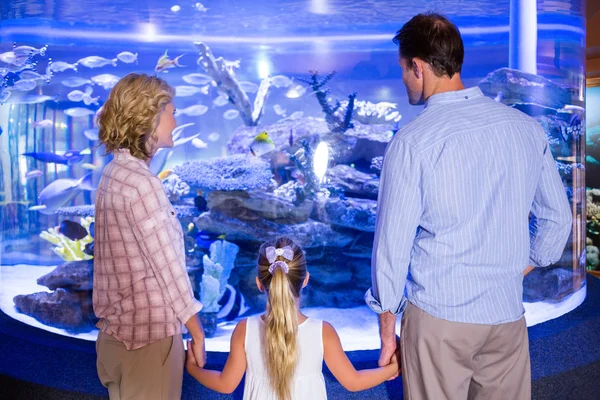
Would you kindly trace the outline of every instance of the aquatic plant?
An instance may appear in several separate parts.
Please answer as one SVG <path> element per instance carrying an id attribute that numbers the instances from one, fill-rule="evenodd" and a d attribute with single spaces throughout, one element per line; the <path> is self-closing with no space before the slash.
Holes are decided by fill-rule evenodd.
<path id="1" fill-rule="evenodd" d="M 218 312 L 220 308 L 218 301 L 225 291 L 228 280 L 234 267 L 236 257 L 239 251 L 239 246 L 224 240 L 213 242 L 210 246 L 210 258 L 207 254 L 203 258 L 204 272 L 202 277 L 201 290 L 201 300 L 204 306 L 203 310 L 205 313 L 210 312 Z"/>
<path id="2" fill-rule="evenodd" d="M 178 201 L 180 197 L 188 195 L 190 191 L 189 185 L 182 181 L 177 174 L 172 174 L 163 180 L 163 185 L 166 193 L 168 197 L 171 202 Z"/>
<path id="3" fill-rule="evenodd" d="M 354 127 L 351 121 L 352 120 L 355 104 L 356 92 L 349 95 L 344 113 L 338 113 L 341 107 L 341 102 L 338 100 L 332 108 L 328 98 L 329 93 L 329 89 L 323 89 L 335 74 L 335 70 L 320 80 L 318 71 L 309 71 L 311 75 L 309 80 L 299 78 L 299 80 L 309 85 L 312 89 L 325 115 L 325 119 L 331 131 L 337 133 L 342 133 Z"/>
<path id="4" fill-rule="evenodd" d="M 66 261 L 72 261 L 89 260 L 93 258 L 93 256 L 85 253 L 84 251 L 87 245 L 95 240 L 89 234 L 90 225 L 94 222 L 94 218 L 89 216 L 80 219 L 82 225 L 88 232 L 87 236 L 79 240 L 72 240 L 63 234 L 59 232 L 59 227 L 50 228 L 46 231 L 40 233 L 41 238 L 55 245 L 52 250 L 58 255 Z"/>
<path id="5" fill-rule="evenodd" d="M 264 110 L 264 106 L 271 86 L 271 81 L 270 77 L 264 78 L 260 85 L 253 105 L 250 101 L 247 94 L 241 87 L 235 76 L 234 68 L 239 67 L 239 61 L 231 62 L 224 60 L 223 57 L 215 58 L 210 49 L 207 45 L 201 42 L 194 42 L 199 50 L 199 57 L 197 63 L 210 75 L 220 91 L 227 96 L 229 102 L 235 106 L 239 112 L 246 126 L 257 126 Z"/>
<path id="6" fill-rule="evenodd" d="M 226 191 L 237 190 L 243 190 L 248 191 L 267 187 L 270 183 L 272 176 L 269 164 L 260 158 L 239 154 L 232 156 L 207 160 L 202 160 L 188 161 L 181 165 L 174 167 L 173 172 L 179 176 L 183 182 L 187 183 L 191 187 L 206 190 L 222 190 Z"/>

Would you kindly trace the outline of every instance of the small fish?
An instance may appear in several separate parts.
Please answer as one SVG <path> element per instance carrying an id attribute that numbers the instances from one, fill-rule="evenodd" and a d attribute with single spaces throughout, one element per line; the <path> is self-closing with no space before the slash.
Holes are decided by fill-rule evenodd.
<path id="1" fill-rule="evenodd" d="M 94 164 L 88 163 L 84 163 L 83 165 L 82 163 L 82 168 L 83 168 L 87 170 L 92 170 L 92 171 L 96 169 L 97 168 Z"/>
<path id="2" fill-rule="evenodd" d="M 85 92 L 78 90 L 74 90 L 67 94 L 67 98 L 71 101 L 75 102 L 79 102 L 83 101 L 85 105 L 98 104 L 99 97 L 92 97 L 93 90 L 90 86 L 86 86 Z"/>
<path id="3" fill-rule="evenodd" d="M 288 143 L 290 147 L 292 147 L 294 143 L 293 129 L 290 129 L 290 134 L 288 139 Z"/>
<path id="4" fill-rule="evenodd" d="M 206 12 L 208 9 L 202 3 L 198 2 L 194 4 L 196 9 L 197 10 L 201 12 Z"/>
<path id="5" fill-rule="evenodd" d="M 253 140 L 250 146 L 250 150 L 253 156 L 259 157 L 272 151 L 275 150 L 275 145 L 268 135 L 266 131 L 257 135 Z"/>
<path id="6" fill-rule="evenodd" d="M 220 137 L 220 134 L 217 132 L 213 132 L 208 135 L 208 140 L 214 142 L 218 141 Z"/>
<path id="7" fill-rule="evenodd" d="M 72 179 L 57 179 L 44 188 L 40 193 L 38 197 L 38 205 L 30 208 L 30 210 L 37 210 L 41 213 L 47 215 L 52 215 L 60 208 L 68 204 L 79 194 L 83 191 L 93 191 L 97 189 L 92 186 L 92 171 L 78 180 Z"/>
<path id="8" fill-rule="evenodd" d="M 240 113 L 239 112 L 238 110 L 228 110 L 224 112 L 223 117 L 228 120 L 232 120 L 238 117 Z"/>
<path id="9" fill-rule="evenodd" d="M 212 232 L 204 231 L 199 231 L 196 236 L 196 242 L 197 246 L 201 249 L 209 249 L 211 244 L 216 241 L 219 240 L 220 236 L 223 236 Z"/>
<path id="10" fill-rule="evenodd" d="M 67 87 L 74 88 L 82 86 L 88 84 L 94 84 L 91 80 L 79 77 L 73 76 L 75 77 L 70 77 L 65 79 L 61 81 L 61 84 Z"/>
<path id="11" fill-rule="evenodd" d="M 50 76 L 42 75 L 34 71 L 28 70 L 26 70 L 19 73 L 20 78 L 26 80 L 34 81 L 39 80 L 43 80 L 47 82 L 51 81 L 50 80 Z"/>
<path id="12" fill-rule="evenodd" d="M 218 301 L 220 308 L 217 314 L 217 320 L 233 321 L 248 312 L 250 309 L 246 304 L 245 300 L 241 292 L 236 290 L 231 284 L 227 284 L 223 293 L 223 294 Z"/>
<path id="13" fill-rule="evenodd" d="M 283 75 L 278 75 L 271 78 L 271 82 L 274 86 L 278 88 L 285 87 L 292 85 L 292 80 L 289 78 Z"/>
<path id="14" fill-rule="evenodd" d="M 70 150 L 62 154 L 58 154 L 50 152 L 33 152 L 23 153 L 24 156 L 30 157 L 38 161 L 47 163 L 51 163 L 62 164 L 70 166 L 74 164 L 78 163 L 82 161 L 85 155 L 91 154 L 90 148 L 79 151 L 77 150 Z"/>
<path id="15" fill-rule="evenodd" d="M 86 228 L 85 228 L 80 224 L 76 222 L 68 220 L 63 220 L 59 226 L 59 233 L 74 241 L 80 240 L 88 236 L 88 232 Z"/>
<path id="16" fill-rule="evenodd" d="M 191 221 L 188 225 L 187 229 L 187 233 L 191 232 L 195 227 L 195 224 L 192 222 Z"/>
<path id="17" fill-rule="evenodd" d="M 51 62 L 48 66 L 46 75 L 51 75 L 51 73 L 56 73 L 65 71 L 71 69 L 77 72 L 77 63 L 73 64 L 70 64 L 65 62 L 59 61 L 55 61 L 57 62 Z"/>
<path id="18" fill-rule="evenodd" d="M 204 114 L 208 111 L 208 107 L 204 105 L 196 104 L 198 105 L 193 105 L 183 109 L 176 109 L 175 114 L 175 116 L 183 115 L 194 116 L 200 116 Z"/>
<path id="19" fill-rule="evenodd" d="M 187 97 L 192 96 L 196 94 L 202 94 L 207 95 L 209 91 L 209 87 L 208 85 L 198 88 L 200 87 L 184 85 L 180 85 L 175 87 L 176 94 L 174 95 L 177 97 Z"/>
<path id="20" fill-rule="evenodd" d="M 12 90 L 13 89 L 20 91 L 29 91 L 33 89 L 37 86 L 37 82 L 34 80 L 28 80 L 22 79 L 18 81 L 12 86 Z"/>
<path id="21" fill-rule="evenodd" d="M 96 56 L 89 56 L 79 60 L 76 65 L 82 65 L 89 68 L 97 68 L 109 65 L 117 66 L 117 58 L 111 59 L 107 59 L 102 57 Z"/>
<path id="22" fill-rule="evenodd" d="M 209 84 L 213 81 L 212 77 L 209 76 L 205 74 L 197 73 L 191 73 L 183 76 L 182 75 L 182 79 L 187 83 L 193 85 L 200 85 L 200 86 Z"/>
<path id="23" fill-rule="evenodd" d="M 98 128 L 91 128 L 90 129 L 86 129 L 83 133 L 84 135 L 88 140 L 95 141 L 99 140 L 99 136 L 98 135 L 99 131 Z"/>
<path id="24" fill-rule="evenodd" d="M 42 48 L 38 49 L 35 48 L 30 46 L 22 45 L 24 46 L 19 46 L 13 49 L 14 54 L 18 56 L 26 56 L 30 57 L 38 54 L 43 57 L 44 56 L 47 49 L 47 46 L 43 46 Z"/>
<path id="25" fill-rule="evenodd" d="M 89 227 L 89 233 L 92 238 L 96 237 L 95 236 L 95 222 L 92 222 Z"/>
<path id="26" fill-rule="evenodd" d="M 206 148 L 209 146 L 205 142 L 198 138 L 194 138 L 191 142 L 193 147 L 200 149 Z"/>
<path id="27" fill-rule="evenodd" d="M 167 69 L 175 67 L 175 66 L 180 67 L 186 67 L 183 65 L 179 64 L 179 59 L 185 54 L 183 54 L 179 56 L 174 59 L 169 59 L 168 55 L 167 54 L 167 49 L 164 54 L 159 58 L 155 67 L 155 71 L 158 72 L 162 72 L 167 70 Z"/>
<path id="28" fill-rule="evenodd" d="M 125 51 L 120 53 L 116 56 L 118 60 L 119 60 L 124 63 L 132 63 L 137 62 L 138 58 L 138 53 L 134 53 L 127 51 Z"/>
<path id="29" fill-rule="evenodd" d="M 170 170 L 165 170 L 160 172 L 157 176 L 161 181 L 165 179 L 173 173 L 173 171 L 169 169 Z"/>
<path id="30" fill-rule="evenodd" d="M 43 174 L 44 173 L 40 170 L 36 170 L 38 169 L 30 171 L 29 171 L 25 174 L 25 178 L 28 179 L 35 179 L 42 176 Z"/>
<path id="31" fill-rule="evenodd" d="M 239 82 L 241 88 L 247 93 L 255 93 L 258 91 L 259 87 L 257 84 L 247 81 L 241 81 L 243 82 Z"/>
<path id="32" fill-rule="evenodd" d="M 101 74 L 91 78 L 92 81 L 100 86 L 106 90 L 110 90 L 111 89 L 117 84 L 120 79 L 120 77 L 110 74 Z"/>
<path id="33" fill-rule="evenodd" d="M 74 107 L 76 108 L 71 108 L 64 110 L 64 112 L 67 116 L 74 117 L 83 117 L 91 115 L 95 114 L 93 113 L 95 112 L 91 110 L 86 108 L 78 107 Z"/>
<path id="34" fill-rule="evenodd" d="M 297 86 L 293 86 L 287 91 L 285 96 L 289 98 L 298 98 L 305 94 L 306 90 L 306 88 L 300 85 L 295 85 Z"/>
<path id="35" fill-rule="evenodd" d="M 273 107 L 274 112 L 278 115 L 284 117 L 286 117 L 286 112 L 288 111 L 281 106 L 282 105 L 276 104 Z"/>
<path id="36" fill-rule="evenodd" d="M 194 204 L 197 210 L 201 212 L 204 212 L 208 210 L 207 202 L 201 191 L 198 190 L 197 195 L 194 199 Z"/>
<path id="37" fill-rule="evenodd" d="M 219 107 L 227 105 L 229 103 L 229 99 L 228 96 L 222 94 L 213 100 L 213 103 L 214 105 Z"/>
<path id="38" fill-rule="evenodd" d="M 7 64 L 11 64 L 17 59 L 17 55 L 12 51 L 8 51 L 10 52 L 1 53 L 0 56 L 0 61 L 1 61 Z"/>
<path id="39" fill-rule="evenodd" d="M 37 128 L 43 129 L 51 127 L 55 124 L 54 123 L 52 120 L 48 119 L 44 119 L 44 120 L 32 122 L 34 123 L 32 125 L 34 129 Z"/>

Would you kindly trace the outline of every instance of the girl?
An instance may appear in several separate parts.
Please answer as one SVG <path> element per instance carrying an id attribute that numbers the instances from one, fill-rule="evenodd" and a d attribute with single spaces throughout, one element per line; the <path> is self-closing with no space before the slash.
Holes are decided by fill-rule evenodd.
<path id="1" fill-rule="evenodd" d="M 238 323 L 232 335 L 230 353 L 222 372 L 208 370 L 198 367 L 196 357 L 203 366 L 204 354 L 194 354 L 192 346 L 188 346 L 187 371 L 206 387 L 222 393 L 232 393 L 246 372 L 244 399 L 271 400 L 327 399 L 322 367 L 323 358 L 332 373 L 345 388 L 351 391 L 360 391 L 376 386 L 399 372 L 397 357 L 392 358 L 392 363 L 387 366 L 368 370 L 356 371 L 343 351 L 338 335 L 329 323 L 304 316 L 299 309 L 300 290 L 307 285 L 309 278 L 304 254 L 301 248 L 290 239 L 284 237 L 262 245 L 259 251 L 257 285 L 260 291 L 266 292 L 268 299 L 266 313 L 261 316 L 251 317 Z"/>

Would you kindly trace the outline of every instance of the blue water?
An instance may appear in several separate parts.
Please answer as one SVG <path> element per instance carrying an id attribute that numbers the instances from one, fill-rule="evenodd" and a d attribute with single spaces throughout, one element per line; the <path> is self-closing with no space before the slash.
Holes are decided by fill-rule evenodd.
<path id="1" fill-rule="evenodd" d="M 40 79 L 31 90 L 13 90 L 23 74 L 5 71 L 2 92 L 11 94 L 0 108 L 0 240 L 0 264 L 57 265 L 65 261 L 53 252 L 53 245 L 39 237 L 39 233 L 59 225 L 66 217 L 79 222 L 79 216 L 49 216 L 28 208 L 36 206 L 40 192 L 57 179 L 79 179 L 93 168 L 95 181 L 108 160 L 98 142 L 89 139 L 83 131 L 95 128 L 93 115 L 73 118 L 63 112 L 78 106 L 96 112 L 106 99 L 111 88 L 93 84 L 67 88 L 62 82 L 72 77 L 91 79 L 105 73 L 120 78 L 133 71 L 153 74 L 158 59 L 166 50 L 171 58 L 181 55 L 181 66 L 158 74 L 174 87 L 185 85 L 184 75 L 207 72 L 197 65 L 198 50 L 193 42 L 206 42 L 215 56 L 239 62 L 236 79 L 258 85 L 265 75 L 288 77 L 292 84 L 271 88 L 258 129 L 269 129 L 284 117 L 325 117 L 314 93 L 300 80 L 310 78 L 310 71 L 337 72 L 328 85 L 330 99 L 346 100 L 350 93 L 357 92 L 357 100 L 394 103 L 402 119 L 384 129 L 396 130 L 415 117 L 422 108 L 408 105 L 392 38 L 403 23 L 416 13 L 432 10 L 444 13 L 459 26 L 465 45 L 465 60 L 462 76 L 468 86 L 476 85 L 493 71 L 509 66 L 509 1 L 356 1 L 346 0 L 176 1 L 121 1 L 76 0 L 52 1 L 3 1 L 0 11 L 0 54 L 10 53 L 15 46 L 47 47 L 45 54 L 31 57 L 31 70 L 43 75 L 51 63 L 64 62 L 72 64 L 90 55 L 112 59 L 125 50 L 137 54 L 137 61 L 94 68 L 83 67 L 54 73 L 48 83 Z M 538 1 L 537 74 L 567 89 L 572 96 L 570 103 L 582 105 L 584 80 L 585 38 L 584 1 Z M 316 271 L 307 304 L 342 307 L 362 304 L 362 294 L 368 285 L 369 259 L 372 233 L 369 229 L 335 225 L 331 229 L 354 240 L 341 248 L 324 243 L 308 249 L 310 261 Z M 171 169 L 189 160 L 207 160 L 231 155 L 232 136 L 243 127 L 242 117 L 226 118 L 236 108 L 230 104 L 214 104 L 220 93 L 211 85 L 207 94 L 198 93 L 188 97 L 175 96 L 175 107 L 180 110 L 198 103 L 209 108 L 202 116 L 178 116 L 178 125 L 194 123 L 183 131 L 182 139 L 196 134 L 205 145 L 195 147 L 192 142 L 175 149 L 163 169 Z M 584 241 L 580 223 L 560 264 L 559 289 L 536 292 L 545 301 L 559 300 L 582 285 L 583 275 L 579 262 Z M 248 298 L 250 306 L 260 304 L 245 280 L 251 273 L 254 253 L 262 237 L 240 240 L 234 235 L 232 241 L 241 247 L 231 284 Z M 39 162 L 21 155 L 26 152 L 63 152 L 90 148 L 90 154 L 73 166 Z M 573 164 L 585 157 L 580 137 L 556 142 L 555 156 L 574 157 Z M 565 187 L 574 200 L 577 219 L 584 220 L 581 202 L 582 175 L 564 174 Z M 97 104 L 68 100 L 75 90 L 84 90 L 90 87 Z M 368 159 L 345 163 L 377 179 Z M 65 206 L 93 205 L 93 194 L 85 191 Z M 193 246 L 194 238 L 190 238 L 190 259 L 198 263 L 204 250 Z M 34 129 L 33 122 L 50 119 L 52 127 Z M 552 277 L 538 276 L 533 283 L 552 285 Z M 548 134 L 559 138 L 560 129 L 549 128 Z M 335 154 L 330 161 L 330 168 L 341 163 Z M 27 173 L 39 169 L 39 177 L 26 178 Z M 375 196 L 362 194 L 355 196 L 375 202 Z M 192 220 L 181 218 L 186 231 Z M 0 61 L 0 69 L 15 67 Z M 193 187 L 187 199 L 192 200 L 196 193 Z M 47 101 L 33 101 L 47 95 Z M 257 94 L 248 93 L 251 102 Z"/>

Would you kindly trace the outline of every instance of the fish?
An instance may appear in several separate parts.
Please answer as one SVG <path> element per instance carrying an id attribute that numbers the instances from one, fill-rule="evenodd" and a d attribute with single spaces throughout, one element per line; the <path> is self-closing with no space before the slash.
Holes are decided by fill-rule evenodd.
<path id="1" fill-rule="evenodd" d="M 99 68 L 108 65 L 117 66 L 117 58 L 109 59 L 97 56 L 88 56 L 77 61 L 77 65 L 82 65 L 89 68 Z"/>
<path id="2" fill-rule="evenodd" d="M 198 2 L 196 2 L 195 5 L 196 10 L 202 12 L 206 12 L 208 9 L 202 3 Z"/>
<path id="3" fill-rule="evenodd" d="M 54 123 L 52 120 L 48 119 L 46 119 L 42 120 L 33 122 L 32 126 L 33 126 L 34 129 L 37 128 L 43 129 L 51 127 L 55 124 Z"/>
<path id="4" fill-rule="evenodd" d="M 181 115 L 196 116 L 200 116 L 204 114 L 208 111 L 208 107 L 204 105 L 196 104 L 198 105 L 193 105 L 183 109 L 176 109 L 176 110 L 174 115 L 177 116 Z"/>
<path id="5" fill-rule="evenodd" d="M 63 111 L 66 115 L 74 118 L 79 117 L 83 117 L 91 115 L 95 114 L 94 113 L 94 111 L 87 108 L 77 107 L 73 107 L 75 108 L 70 108 Z"/>
<path id="6" fill-rule="evenodd" d="M 82 168 L 86 169 L 87 170 L 95 170 L 97 168 L 94 164 L 88 163 L 84 163 L 83 165 L 82 163 Z"/>
<path id="7" fill-rule="evenodd" d="M 134 53 L 127 51 L 125 51 L 120 53 L 116 56 L 118 60 L 119 60 L 124 63 L 132 63 L 136 62 L 137 64 L 138 57 L 138 53 Z"/>
<path id="8" fill-rule="evenodd" d="M 70 64 L 66 62 L 61 61 L 57 61 L 55 62 L 50 62 L 47 68 L 46 75 L 51 75 L 51 73 L 56 73 L 65 71 L 71 69 L 77 72 L 77 63 L 73 64 Z"/>
<path id="9" fill-rule="evenodd" d="M 185 54 L 183 54 L 179 56 L 174 59 L 169 59 L 168 55 L 167 54 L 168 50 L 166 50 L 164 54 L 159 58 L 155 67 L 155 71 L 158 72 L 167 72 L 166 70 L 170 68 L 176 67 L 185 67 L 185 65 L 183 65 L 179 64 L 179 59 Z"/>
<path id="10" fill-rule="evenodd" d="M 98 128 L 91 128 L 90 129 L 86 129 L 83 133 L 84 135 L 88 140 L 95 141 L 99 140 L 99 136 L 98 135 L 99 131 Z"/>
<path id="11" fill-rule="evenodd" d="M 91 80 L 75 76 L 64 79 L 64 80 L 61 81 L 61 84 L 67 87 L 73 88 L 82 86 L 88 84 L 94 84 Z"/>
<path id="12" fill-rule="evenodd" d="M 238 117 L 240 113 L 239 112 L 238 110 L 228 110 L 224 112 L 223 117 L 228 120 L 232 120 Z"/>
<path id="13" fill-rule="evenodd" d="M 305 94 L 306 90 L 306 88 L 300 85 L 297 85 L 293 86 L 286 92 L 285 96 L 289 98 L 298 98 Z"/>
<path id="14" fill-rule="evenodd" d="M 37 210 L 41 213 L 47 215 L 52 215 L 60 208 L 68 204 L 78 195 L 84 191 L 93 191 L 97 189 L 92 184 L 92 171 L 78 180 L 72 179 L 57 179 L 45 187 L 40 193 L 38 197 L 38 205 L 29 208 L 29 210 Z"/>
<path id="15" fill-rule="evenodd" d="M 89 235 L 87 229 L 80 224 L 74 221 L 68 220 L 63 220 L 59 226 L 58 231 L 61 234 L 74 241 L 81 240 Z"/>
<path id="16" fill-rule="evenodd" d="M 274 86 L 278 88 L 285 87 L 292 85 L 292 80 L 289 78 L 283 75 L 278 75 L 271 78 L 271 82 Z"/>
<path id="17" fill-rule="evenodd" d="M 101 74 L 95 76 L 91 78 L 92 81 L 106 90 L 110 90 L 111 89 L 117 84 L 120 79 L 120 77 L 110 74 Z"/>
<path id="18" fill-rule="evenodd" d="M 58 101 L 58 95 L 53 96 L 41 95 L 24 95 L 17 97 L 13 98 L 9 103 L 16 104 L 36 104 L 43 103 L 47 101 Z M 1 104 L 1 99 L 0 102 Z"/>
<path id="19" fill-rule="evenodd" d="M 290 129 L 290 133 L 288 141 L 288 143 L 291 149 L 292 145 L 293 147 L 294 142 L 293 129 Z"/>
<path id="20" fill-rule="evenodd" d="M 28 179 L 35 179 L 42 176 L 43 174 L 44 173 L 40 170 L 39 171 L 38 169 L 29 171 L 25 174 L 25 178 Z"/>
<path id="21" fill-rule="evenodd" d="M 37 86 L 37 82 L 34 80 L 30 80 L 22 79 L 13 84 L 13 86 L 9 88 L 12 89 L 20 91 L 29 91 L 33 89 Z"/>
<path id="22" fill-rule="evenodd" d="M 259 87 L 258 85 L 252 82 L 246 81 L 241 81 L 243 82 L 239 82 L 240 87 L 247 93 L 255 93 L 258 91 Z"/>
<path id="23" fill-rule="evenodd" d="M 99 97 L 92 97 L 93 90 L 90 86 L 86 86 L 85 92 L 78 90 L 74 90 L 67 94 L 67 98 L 71 101 L 75 102 L 79 102 L 83 101 L 85 105 L 98 104 Z"/>
<path id="24" fill-rule="evenodd" d="M 39 80 L 43 80 L 47 82 L 50 82 L 50 77 L 45 75 L 42 75 L 34 71 L 30 70 L 26 70 L 19 73 L 20 78 L 24 80 L 34 81 Z"/>
<path id="25" fill-rule="evenodd" d="M 213 81 L 212 77 L 208 75 L 199 73 L 192 73 L 182 76 L 182 78 L 186 83 L 199 86 L 206 85 Z"/>
<path id="26" fill-rule="evenodd" d="M 176 97 L 187 97 L 192 96 L 196 94 L 202 94 L 207 95 L 209 91 L 209 86 L 207 85 L 203 87 L 190 86 L 186 85 L 180 85 L 175 87 Z"/>
<path id="27" fill-rule="evenodd" d="M 208 135 L 208 140 L 214 142 L 218 141 L 220 137 L 220 134 L 217 132 L 213 132 Z"/>
<path id="28" fill-rule="evenodd" d="M 91 222 L 91 224 L 89 226 L 89 233 L 92 238 L 96 237 L 95 236 L 95 222 Z"/>
<path id="29" fill-rule="evenodd" d="M 70 166 L 74 164 L 78 163 L 82 161 L 85 155 L 91 154 L 89 147 L 80 151 L 76 150 L 69 150 L 62 154 L 58 154 L 50 152 L 33 152 L 23 153 L 22 155 L 29 157 L 41 162 L 50 163 L 62 164 Z"/>
<path id="30" fill-rule="evenodd" d="M 175 5 L 171 7 L 171 11 L 175 13 L 178 13 L 181 9 L 182 8 L 178 5 Z"/>
<path id="31" fill-rule="evenodd" d="M 213 104 L 218 107 L 224 106 L 228 104 L 229 103 L 229 99 L 228 96 L 222 94 L 213 100 Z"/>
<path id="32" fill-rule="evenodd" d="M 161 181 L 165 179 L 173 173 L 173 171 L 169 169 L 170 170 L 164 170 L 157 174 L 157 176 Z"/>
<path id="33" fill-rule="evenodd" d="M 194 204 L 196 208 L 199 212 L 204 212 L 208 210 L 207 202 L 205 198 L 200 190 L 198 190 L 197 195 L 194 199 Z"/>
<path id="34" fill-rule="evenodd" d="M 272 151 L 275 150 L 275 145 L 268 135 L 266 131 L 257 135 L 253 140 L 250 146 L 250 150 L 253 156 L 259 157 Z"/>
<path id="35" fill-rule="evenodd" d="M 208 250 L 213 242 L 225 237 L 222 235 L 207 231 L 199 231 L 196 235 L 196 245 L 201 249 Z"/>
<path id="36" fill-rule="evenodd" d="M 31 57 L 35 55 L 45 56 L 46 51 L 48 46 L 44 46 L 39 49 L 37 49 L 33 47 L 25 45 L 22 46 L 19 46 L 13 49 L 14 54 L 18 56 L 24 56 Z"/>
<path id="37" fill-rule="evenodd" d="M 195 227 L 195 224 L 192 222 L 190 222 L 187 227 L 187 233 L 191 232 Z"/>
<path id="38" fill-rule="evenodd" d="M 0 61 L 1 61 L 7 64 L 11 64 L 17 59 L 17 55 L 13 52 L 15 51 L 9 51 L 0 54 Z"/>
<path id="39" fill-rule="evenodd" d="M 276 104 L 273 107 L 274 112 L 278 115 L 284 117 L 286 117 L 286 112 L 288 111 L 281 106 L 282 105 Z"/>
<path id="40" fill-rule="evenodd" d="M 232 321 L 248 312 L 250 309 L 246 304 L 245 300 L 241 292 L 236 290 L 232 285 L 226 284 L 225 290 L 217 303 L 221 306 L 217 314 L 217 319 L 219 320 Z"/>
<path id="41" fill-rule="evenodd" d="M 200 149 L 206 148 L 209 146 L 205 142 L 198 138 L 194 138 L 191 142 L 193 147 Z"/>

